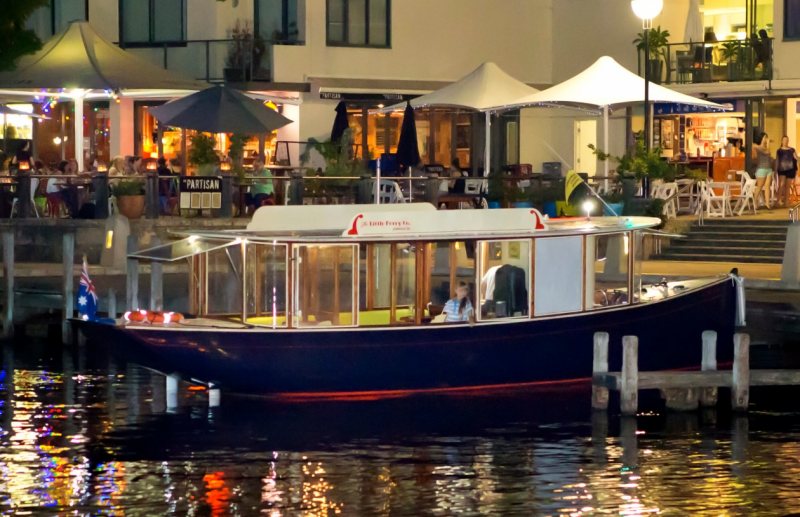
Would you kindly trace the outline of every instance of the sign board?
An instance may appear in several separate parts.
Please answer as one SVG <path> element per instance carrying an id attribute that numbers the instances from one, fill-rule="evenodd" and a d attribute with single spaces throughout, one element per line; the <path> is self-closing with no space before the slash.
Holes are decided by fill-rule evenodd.
<path id="1" fill-rule="evenodd" d="M 222 178 L 218 176 L 207 177 L 187 176 L 180 176 L 180 209 L 217 209 L 221 208 L 222 190 Z"/>

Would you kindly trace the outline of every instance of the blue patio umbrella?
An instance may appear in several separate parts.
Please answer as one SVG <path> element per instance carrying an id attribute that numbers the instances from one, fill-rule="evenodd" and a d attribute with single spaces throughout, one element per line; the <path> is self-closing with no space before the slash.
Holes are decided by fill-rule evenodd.
<path id="1" fill-rule="evenodd" d="M 349 126 L 346 103 L 344 101 L 340 101 L 335 108 L 336 113 L 330 138 L 332 142 L 339 142 L 344 134 L 345 130 L 349 129 Z"/>
<path id="2" fill-rule="evenodd" d="M 414 114 L 414 111 L 409 102 L 405 109 L 397 150 L 397 163 L 403 169 L 415 166 L 421 161 L 418 145 L 416 126 Z"/>

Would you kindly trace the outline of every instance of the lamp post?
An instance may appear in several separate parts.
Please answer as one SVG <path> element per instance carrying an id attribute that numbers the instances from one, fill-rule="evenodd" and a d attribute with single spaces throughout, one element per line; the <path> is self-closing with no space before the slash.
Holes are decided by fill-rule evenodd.
<path id="1" fill-rule="evenodd" d="M 663 0 L 631 0 L 631 7 L 637 17 L 642 20 L 645 61 L 644 76 L 644 143 L 646 152 L 650 150 L 650 117 L 649 94 L 650 69 L 649 46 L 649 32 L 652 27 L 652 21 L 661 11 L 663 7 Z"/>

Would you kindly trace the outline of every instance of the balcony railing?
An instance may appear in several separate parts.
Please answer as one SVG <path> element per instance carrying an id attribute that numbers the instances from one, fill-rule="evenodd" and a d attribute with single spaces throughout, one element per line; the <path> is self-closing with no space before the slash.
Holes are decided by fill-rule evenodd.
<path id="1" fill-rule="evenodd" d="M 263 40 L 257 42 L 228 39 L 207 39 L 205 40 L 188 40 L 179 44 L 167 43 L 160 46 L 142 47 L 126 47 L 127 51 L 132 52 L 154 63 L 192 78 L 212 82 L 233 82 L 272 81 L 270 66 L 272 62 L 272 54 L 274 45 L 303 45 L 304 41 L 294 40 Z"/>
<path id="2" fill-rule="evenodd" d="M 672 84 L 750 81 L 772 79 L 772 39 L 746 39 L 711 43 L 675 43 L 667 45 L 659 59 L 650 59 L 650 73 L 651 81 Z M 640 51 L 638 57 L 638 71 L 641 76 L 644 71 L 644 53 Z"/>

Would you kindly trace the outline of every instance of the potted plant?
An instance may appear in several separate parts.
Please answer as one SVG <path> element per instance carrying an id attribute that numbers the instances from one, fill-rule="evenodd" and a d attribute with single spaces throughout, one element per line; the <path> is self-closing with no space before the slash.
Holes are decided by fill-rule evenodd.
<path id="1" fill-rule="evenodd" d="M 137 219 L 141 217 L 144 211 L 145 203 L 145 182 L 137 179 L 133 180 L 121 180 L 111 187 L 116 200 L 117 207 L 120 213 L 129 219 Z"/>
<path id="2" fill-rule="evenodd" d="M 353 157 L 352 152 L 352 130 L 346 129 L 339 142 L 325 141 L 320 141 L 313 138 L 308 138 L 308 144 L 300 157 L 301 164 L 306 165 L 311 161 L 311 152 L 315 151 L 323 158 L 325 165 L 322 175 L 329 177 L 354 177 L 371 176 L 362 161 Z M 350 180 L 308 180 L 306 187 L 310 195 L 322 197 L 355 196 L 357 185 L 350 189 Z"/>
<path id="3" fill-rule="evenodd" d="M 197 174 L 203 176 L 210 176 L 216 174 L 216 166 L 219 161 L 215 148 L 215 139 L 210 135 L 203 133 L 198 133 L 191 137 L 191 147 L 188 153 L 188 159 L 189 163 L 197 167 Z"/>
<path id="4" fill-rule="evenodd" d="M 647 34 L 648 38 L 647 44 L 649 51 L 649 55 L 645 57 L 645 66 L 649 66 L 649 77 L 650 81 L 660 84 L 662 79 L 663 61 L 668 61 L 668 39 L 670 35 L 669 30 L 662 30 L 660 25 L 657 27 L 649 29 Z M 644 32 L 637 35 L 633 42 L 639 52 L 645 52 Z"/>
<path id="5" fill-rule="evenodd" d="M 233 82 L 244 82 L 252 79 L 252 72 L 260 68 L 261 61 L 266 49 L 264 41 L 260 36 L 254 35 L 251 22 L 237 20 L 231 31 L 231 40 L 225 67 L 223 71 L 225 80 Z"/>

